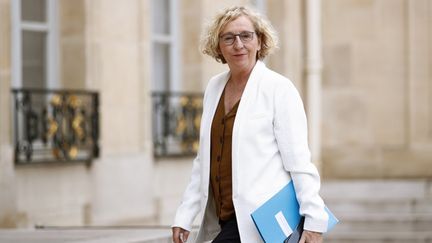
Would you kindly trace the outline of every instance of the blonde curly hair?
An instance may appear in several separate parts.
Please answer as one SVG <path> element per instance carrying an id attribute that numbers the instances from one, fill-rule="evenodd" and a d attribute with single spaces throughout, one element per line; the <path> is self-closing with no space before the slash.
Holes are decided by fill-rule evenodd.
<path id="1" fill-rule="evenodd" d="M 227 60 L 222 56 L 219 45 L 220 34 L 227 24 L 241 16 L 245 16 L 250 19 L 254 27 L 256 34 L 260 41 L 261 45 L 261 49 L 257 53 L 257 59 L 262 60 L 275 49 L 278 48 L 278 39 L 277 34 L 270 22 L 265 17 L 249 8 L 242 6 L 235 6 L 226 9 L 216 15 L 203 32 L 201 38 L 200 51 L 203 53 L 212 57 L 217 61 L 225 64 Z"/>

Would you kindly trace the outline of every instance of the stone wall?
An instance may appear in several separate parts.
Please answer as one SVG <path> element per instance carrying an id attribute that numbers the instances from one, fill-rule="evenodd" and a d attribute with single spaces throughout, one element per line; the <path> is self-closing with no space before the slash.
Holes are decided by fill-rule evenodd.
<path id="1" fill-rule="evenodd" d="M 289 78 L 296 86 L 303 95 L 305 82 L 304 77 L 305 54 L 304 47 L 304 32 L 303 28 L 304 24 L 304 18 L 303 14 L 304 10 L 303 1 L 299 0 L 268 0 L 267 14 L 269 19 L 276 30 L 278 34 L 280 48 L 276 50 L 273 54 L 268 57 L 267 62 L 270 67 L 276 71 Z M 307 97 L 303 96 L 303 100 Z"/>
<path id="2" fill-rule="evenodd" d="M 1 55 L 0 105 L 2 112 L 0 118 L 0 187 L 2 191 L 0 201 L 0 227 L 12 226 L 29 227 L 36 225 L 97 225 L 124 224 L 136 222 L 154 222 L 156 215 L 155 205 L 152 149 L 150 99 L 149 85 L 150 81 L 149 58 L 149 1 L 77 1 L 61 0 L 59 6 L 59 31 L 61 66 L 61 87 L 98 91 L 100 96 L 100 137 L 101 155 L 88 166 L 84 163 L 64 164 L 14 165 L 12 157 L 12 144 L 10 122 L 12 114 L 10 88 L 10 55 Z M 1 0 L 0 27 L 3 33 L 9 33 L 9 35 L 1 35 L 1 53 L 10 53 L 10 0 Z"/>
<path id="3" fill-rule="evenodd" d="M 11 108 L 11 61 L 10 57 L 11 51 L 10 35 L 4 33 L 10 33 L 10 4 L 9 0 L 0 0 L 0 34 L 1 32 L 0 39 L 0 193 L 0 227 L 12 227 L 16 226 L 16 202 L 15 193 L 16 195 L 14 180 L 15 174 L 12 159 L 12 147 L 11 143 L 12 139 L 11 124 L 10 122 L 12 114 Z"/>
<path id="4" fill-rule="evenodd" d="M 92 223 L 98 224 L 111 223 L 128 220 L 146 220 L 154 217 L 153 166 L 150 120 L 150 95 L 149 48 L 150 44 L 149 9 L 148 1 L 121 1 L 86 1 L 86 28 L 87 67 L 86 80 L 88 88 L 98 90 L 101 95 L 101 139 L 100 143 L 102 149 L 101 158 L 95 161 L 92 171 Z"/>
<path id="5" fill-rule="evenodd" d="M 323 141 L 324 173 L 325 177 L 337 177 L 350 178 L 357 177 L 376 178 L 399 177 L 432 177 L 432 169 L 428 164 L 432 161 L 431 110 L 432 105 L 429 101 L 432 95 L 430 87 L 431 79 L 431 64 L 430 56 L 432 44 L 431 33 L 431 1 L 406 1 L 402 0 L 392 1 L 362 1 L 350 0 L 346 1 L 330 0 L 323 3 L 324 76 L 323 89 Z"/>
<path id="6" fill-rule="evenodd" d="M 62 88 L 77 89 L 86 89 L 86 63 L 87 59 L 86 52 L 86 23 L 85 0 L 61 0 L 59 3 L 59 38 L 60 60 L 60 83 Z"/>
<path id="7" fill-rule="evenodd" d="M 60 81 L 62 87 L 98 91 L 100 95 L 100 134 L 101 156 L 91 164 L 14 166 L 12 155 L 13 150 L 11 118 L 10 0 L 0 0 L 0 34 L 0 61 L 0 227 L 13 226 L 29 227 L 35 224 L 56 225 L 94 225 L 144 223 L 170 224 L 174 213 L 189 177 L 192 158 L 154 161 L 152 150 L 150 81 L 151 73 L 151 58 L 150 1 L 80 0 L 60 0 L 59 31 L 61 72 Z M 324 60 L 322 114 L 323 161 L 322 166 L 324 178 L 400 178 L 432 176 L 432 90 L 431 86 L 432 74 L 432 3 L 428 0 L 326 0 L 322 2 L 323 56 Z M 182 77 L 181 91 L 203 91 L 210 77 L 224 70 L 228 67 L 198 52 L 200 31 L 217 11 L 234 4 L 248 4 L 247 0 L 226 1 L 184 0 L 179 7 Z M 304 88 L 305 56 L 305 8 L 303 0 L 267 0 L 267 15 L 280 35 L 280 49 L 266 60 L 268 66 L 291 79 L 306 99 Z"/>
<path id="8" fill-rule="evenodd" d="M 182 90 L 187 91 L 202 92 L 202 80 L 201 82 L 202 72 L 201 65 L 203 58 L 199 50 L 200 37 L 199 33 L 202 28 L 203 20 L 202 10 L 201 12 L 203 2 L 200 0 L 183 0 L 181 6 L 181 24 L 179 24 L 181 40 L 181 46 L 180 55 L 182 67 L 181 66 L 182 74 Z"/>

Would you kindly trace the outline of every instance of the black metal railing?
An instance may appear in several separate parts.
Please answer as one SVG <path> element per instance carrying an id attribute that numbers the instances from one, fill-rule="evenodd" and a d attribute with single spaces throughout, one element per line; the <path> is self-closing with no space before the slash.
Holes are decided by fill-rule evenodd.
<path id="1" fill-rule="evenodd" d="M 168 92 L 152 92 L 153 115 L 152 119 L 153 129 L 153 133 L 154 153 L 155 157 L 170 156 L 186 156 L 195 155 L 198 149 L 199 137 L 199 130 L 202 111 L 202 93 Z"/>
<path id="2" fill-rule="evenodd" d="M 99 146 L 98 142 L 99 134 L 99 98 L 98 93 L 86 91 L 66 90 L 26 89 L 12 89 L 14 104 L 14 138 L 15 148 L 14 157 L 15 163 L 57 162 L 72 161 L 81 161 L 90 162 L 92 158 L 99 157 Z"/>

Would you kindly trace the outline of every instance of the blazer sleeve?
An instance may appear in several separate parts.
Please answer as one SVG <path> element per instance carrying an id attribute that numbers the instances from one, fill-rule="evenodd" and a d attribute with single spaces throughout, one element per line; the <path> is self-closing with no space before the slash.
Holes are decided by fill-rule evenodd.
<path id="1" fill-rule="evenodd" d="M 278 86 L 275 90 L 274 132 L 283 163 L 284 167 L 290 174 L 295 188 L 296 194 L 300 207 L 300 214 L 305 217 L 304 229 L 317 232 L 325 232 L 327 229 L 328 216 L 324 208 L 324 203 L 319 194 L 320 184 L 320 177 L 317 169 L 311 161 L 310 151 L 308 145 L 307 122 L 302 100 L 297 90 L 289 79 L 284 82 L 280 82 Z"/>
<path id="2" fill-rule="evenodd" d="M 191 230 L 193 221 L 200 211 L 200 205 L 201 193 L 200 189 L 202 181 L 201 178 L 201 160 L 200 147 L 198 153 L 196 157 L 193 162 L 192 170 L 190 180 L 183 195 L 181 203 L 177 210 L 172 227 L 180 227 L 184 229 L 189 231 Z M 204 93 L 203 104 L 203 109 L 206 109 L 207 95 L 213 77 L 210 81 Z M 204 119 L 201 119 L 200 133 L 202 133 Z M 205 110 L 203 110 L 204 115 Z"/>
<path id="3" fill-rule="evenodd" d="M 180 205 L 177 210 L 175 218 L 172 227 L 180 227 L 186 230 L 191 231 L 193 221 L 199 212 L 200 208 L 200 183 L 201 185 L 200 170 L 201 165 L 200 162 L 200 156 L 199 153 L 195 159 L 194 158 L 190 181 L 185 191 Z"/>

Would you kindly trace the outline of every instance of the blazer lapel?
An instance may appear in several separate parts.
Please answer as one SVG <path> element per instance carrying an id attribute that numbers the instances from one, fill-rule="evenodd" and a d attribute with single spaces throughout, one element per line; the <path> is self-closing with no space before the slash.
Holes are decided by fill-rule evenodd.
<path id="1" fill-rule="evenodd" d="M 227 82 L 230 76 L 230 72 L 226 72 L 225 74 L 221 76 L 218 80 L 215 80 L 214 86 L 209 88 L 204 106 L 207 107 L 205 114 L 202 116 L 204 129 L 202 129 L 203 134 L 203 141 L 202 139 L 203 144 L 201 144 L 203 153 L 201 156 L 203 161 L 202 160 L 203 172 L 203 180 L 205 180 L 203 185 L 209 185 L 210 167 L 210 155 L 211 143 L 210 145 L 211 137 L 211 126 L 216 109 L 222 93 Z M 207 193 L 207 191 L 204 192 Z"/>
<path id="2" fill-rule="evenodd" d="M 222 76 L 220 80 L 217 80 L 214 89 L 209 93 L 208 98 L 208 105 L 209 119 L 207 123 L 205 124 L 211 124 L 219 101 L 225 86 L 230 76 L 230 72 L 226 72 L 226 74 Z"/>
<path id="3" fill-rule="evenodd" d="M 255 98 L 258 91 L 259 82 L 262 77 L 263 73 L 266 68 L 265 64 L 261 61 L 258 61 L 252 71 L 241 98 L 234 123 L 232 137 L 232 174 L 233 196 L 237 194 L 238 192 L 237 172 L 240 161 L 238 161 L 239 147 L 239 133 L 241 132 L 242 124 L 247 116 L 247 112 L 251 103 L 250 100 Z"/>

